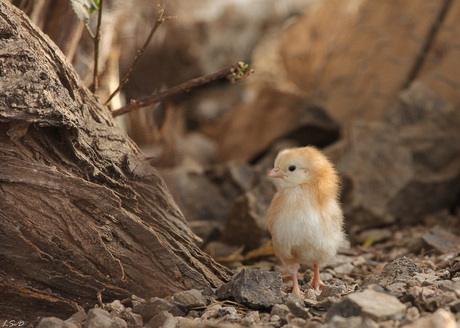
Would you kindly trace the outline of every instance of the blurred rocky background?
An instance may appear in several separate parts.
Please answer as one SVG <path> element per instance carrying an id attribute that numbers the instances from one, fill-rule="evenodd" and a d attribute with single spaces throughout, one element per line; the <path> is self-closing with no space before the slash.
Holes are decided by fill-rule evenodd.
<path id="1" fill-rule="evenodd" d="M 166 16 L 170 17 L 159 29 L 120 96 L 110 102 L 113 110 L 133 99 L 166 89 L 195 77 L 211 73 L 238 61 L 248 62 L 255 72 L 248 80 L 235 84 L 217 82 L 164 103 L 119 117 L 119 122 L 158 168 L 193 229 L 203 240 L 203 245 L 212 254 L 220 242 L 244 247 L 244 253 L 262 245 L 269 239 L 264 224 L 265 209 L 277 188 L 265 177 L 277 152 L 284 147 L 310 144 L 323 148 L 336 165 L 343 179 L 342 201 L 351 243 L 362 230 L 392 225 L 423 224 L 427 216 L 444 211 L 456 215 L 460 200 L 460 2 L 443 0 L 417 1 L 327 0 L 266 0 L 195 0 L 191 1 L 169 0 L 166 4 Z M 158 7 L 156 2 L 107 0 L 104 7 L 100 60 L 102 70 L 101 87 L 97 93 L 104 101 L 131 65 L 156 19 Z M 15 0 L 16 4 L 24 9 L 62 48 L 88 86 L 92 83 L 93 56 L 92 43 L 67 2 Z"/>
<path id="2" fill-rule="evenodd" d="M 167 2 L 167 15 L 172 16 L 159 29 L 119 100 L 122 103 L 215 71 L 237 61 L 248 62 L 256 73 L 240 84 L 216 83 L 175 98 L 171 102 L 140 110 L 120 119 L 129 134 L 155 163 L 194 230 L 203 240 L 203 247 L 216 240 L 245 247 L 246 251 L 261 245 L 267 238 L 263 220 L 266 207 L 275 190 L 265 176 L 277 151 L 283 147 L 312 144 L 322 148 L 332 158 L 343 178 L 343 203 L 350 238 L 364 229 L 396 224 L 423 223 L 425 216 L 444 210 L 456 213 L 460 197 L 460 22 L 460 3 L 453 1 L 334 1 L 256 1 L 171 0 Z M 106 63 L 105 84 L 98 93 L 104 100 L 118 75 L 126 72 L 154 22 L 158 6 L 150 1 L 108 1 L 107 18 L 103 25 L 102 62 Z M 85 46 L 84 34 L 72 60 L 84 79 L 91 84 L 92 62 L 91 44 Z"/>
<path id="3" fill-rule="evenodd" d="M 347 252 L 353 259 L 335 265 L 350 264 L 340 269 L 351 272 L 364 263 L 371 267 L 358 273 L 381 272 L 385 264 L 404 255 L 422 263 L 425 255 L 436 253 L 442 266 L 432 259 L 431 274 L 451 281 L 460 274 L 451 267 L 460 247 L 458 239 L 444 233 L 450 230 L 454 235 L 460 232 L 460 28 L 460 2 L 453 0 L 404 1 L 342 0 L 168 0 L 166 4 L 168 19 L 159 29 L 123 92 L 111 104 L 113 110 L 133 99 L 166 89 L 189 79 L 210 73 L 239 61 L 247 62 L 256 71 L 250 78 L 237 84 L 215 83 L 175 98 L 168 102 L 125 115 L 118 121 L 158 168 L 193 230 L 203 240 L 201 246 L 214 257 L 234 269 L 271 255 L 264 220 L 265 211 L 276 189 L 266 176 L 278 151 L 285 147 L 311 144 L 322 148 L 333 161 L 342 177 L 342 200 L 351 248 Z M 132 1 L 106 0 L 103 22 L 101 47 L 102 85 L 98 94 L 104 102 L 128 68 L 156 20 L 157 2 L 144 0 Z M 92 44 L 64 1 L 14 0 L 65 52 L 87 85 L 92 83 Z M 65 39 L 50 23 L 50 15 L 65 17 L 60 29 L 67 31 Z M 457 300 L 455 312 L 459 312 L 460 289 L 455 286 L 452 302 Z M 380 255 L 358 257 L 373 251 Z M 392 293 L 399 297 L 405 293 L 400 290 Z M 373 283 L 386 284 L 377 278 Z"/>

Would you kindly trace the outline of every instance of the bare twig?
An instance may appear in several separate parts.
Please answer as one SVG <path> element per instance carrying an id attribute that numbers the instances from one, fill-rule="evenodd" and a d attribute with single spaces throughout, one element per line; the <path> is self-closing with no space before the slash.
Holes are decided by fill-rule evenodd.
<path id="1" fill-rule="evenodd" d="M 98 80 L 98 66 L 99 48 L 101 33 L 101 27 L 102 15 L 104 0 L 100 0 L 99 5 L 98 15 L 98 19 L 95 38 L 93 38 L 94 44 L 94 60 L 93 81 L 93 92 L 97 90 L 99 81 Z"/>
<path id="2" fill-rule="evenodd" d="M 161 24 L 164 22 L 165 18 L 163 17 L 165 9 L 163 5 L 159 5 L 158 10 L 158 17 L 145 42 L 142 48 L 138 52 L 130 68 L 126 74 L 122 79 L 116 90 L 112 92 L 112 93 L 104 104 L 108 106 L 110 102 L 113 98 L 124 86 L 128 82 L 130 75 L 142 56 L 151 40 L 153 36 Z"/>
<path id="3" fill-rule="evenodd" d="M 93 42 L 95 42 L 95 36 L 92 31 L 88 23 L 85 23 L 84 25 L 89 35 Z"/>
<path id="4" fill-rule="evenodd" d="M 190 80 L 181 84 L 159 93 L 144 97 L 137 100 L 133 100 L 128 104 L 112 112 L 113 117 L 115 117 L 126 113 L 135 111 L 139 109 L 162 101 L 166 99 L 189 91 L 194 88 L 222 79 L 228 79 L 232 82 L 242 81 L 255 71 L 247 67 L 249 66 L 241 62 L 237 63 L 214 73 Z"/>

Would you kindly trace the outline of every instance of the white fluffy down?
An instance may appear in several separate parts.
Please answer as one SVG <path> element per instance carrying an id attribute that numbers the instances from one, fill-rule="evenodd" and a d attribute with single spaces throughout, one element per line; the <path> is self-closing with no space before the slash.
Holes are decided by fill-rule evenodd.
<path id="1" fill-rule="evenodd" d="M 342 213 L 338 204 L 335 200 L 331 200 L 325 208 L 321 209 L 313 198 L 304 191 L 300 186 L 296 186 L 286 193 L 285 201 L 280 210 L 279 216 L 272 230 L 272 237 L 277 256 L 284 260 L 284 264 L 290 272 L 297 270 L 300 264 L 310 264 L 314 263 L 322 266 L 334 257 L 338 248 L 344 240 L 344 235 L 340 225 Z M 330 225 L 325 225 L 324 222 L 330 222 Z"/>

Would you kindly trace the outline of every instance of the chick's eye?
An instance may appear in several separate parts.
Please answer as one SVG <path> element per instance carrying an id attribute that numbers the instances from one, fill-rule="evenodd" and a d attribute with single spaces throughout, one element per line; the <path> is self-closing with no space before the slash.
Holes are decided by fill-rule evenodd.
<path id="1" fill-rule="evenodd" d="M 288 168 L 290 172 L 291 171 L 292 172 L 296 170 L 296 166 L 293 165 Z"/>

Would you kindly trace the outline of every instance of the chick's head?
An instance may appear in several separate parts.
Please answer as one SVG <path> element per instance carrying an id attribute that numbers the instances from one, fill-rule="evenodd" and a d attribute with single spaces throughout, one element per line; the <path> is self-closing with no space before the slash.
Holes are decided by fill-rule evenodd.
<path id="1" fill-rule="evenodd" d="M 331 165 L 327 158 L 316 148 L 307 146 L 306 147 L 286 149 L 279 152 L 275 160 L 274 167 L 267 176 L 274 178 L 279 178 L 283 180 L 286 187 L 309 183 L 323 171 L 331 166 Z"/>

